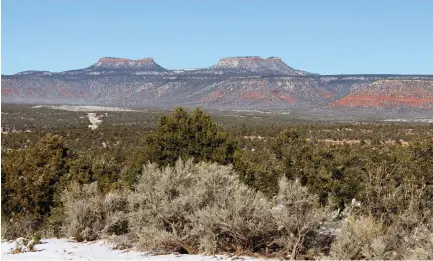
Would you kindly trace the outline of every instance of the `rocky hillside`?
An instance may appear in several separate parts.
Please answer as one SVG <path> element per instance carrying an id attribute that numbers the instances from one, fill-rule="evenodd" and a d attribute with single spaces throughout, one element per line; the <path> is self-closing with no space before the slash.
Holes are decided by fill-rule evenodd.
<path id="1" fill-rule="evenodd" d="M 348 95 L 330 104 L 333 106 L 342 107 L 391 107 L 398 106 L 415 107 L 433 109 L 433 81 L 431 80 L 410 79 L 398 80 L 390 79 L 392 80 L 378 80 L 368 84 L 360 86 L 360 87 L 353 91 Z"/>
<path id="2" fill-rule="evenodd" d="M 177 105 L 190 106 L 202 106 L 207 108 L 256 109 L 282 109 L 299 108 L 303 109 L 314 108 L 334 109 L 375 107 L 386 110 L 397 108 L 413 108 L 431 111 L 433 99 L 433 75 L 424 76 L 380 75 L 316 75 L 291 68 L 279 58 L 273 57 L 265 59 L 258 57 L 234 57 L 221 59 L 218 63 L 208 68 L 198 69 L 170 70 L 163 68 L 151 58 L 136 60 L 117 58 L 102 58 L 87 68 L 56 73 L 44 71 L 27 71 L 11 75 L 2 75 L 2 102 L 15 103 L 46 103 L 144 106 L 172 107 Z"/>

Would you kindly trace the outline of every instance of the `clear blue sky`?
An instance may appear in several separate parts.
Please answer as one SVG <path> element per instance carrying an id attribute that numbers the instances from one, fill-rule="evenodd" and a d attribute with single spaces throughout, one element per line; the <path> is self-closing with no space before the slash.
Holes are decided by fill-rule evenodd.
<path id="1" fill-rule="evenodd" d="M 122 57 L 135 59 L 152 56 L 161 66 L 172 69 L 206 67 L 216 63 L 221 57 L 255 55 L 264 57 L 279 56 L 289 65 L 295 68 L 323 74 L 354 73 L 372 73 L 433 74 L 433 0 L 395 0 L 323 1 L 288 0 L 274 1 L 183 1 L 129 0 L 125 1 L 35 0 L 2 0 L 2 74 L 12 74 L 20 71 L 33 69 L 55 71 L 61 71 L 86 67 L 96 62 L 98 58 L 106 56 Z"/>

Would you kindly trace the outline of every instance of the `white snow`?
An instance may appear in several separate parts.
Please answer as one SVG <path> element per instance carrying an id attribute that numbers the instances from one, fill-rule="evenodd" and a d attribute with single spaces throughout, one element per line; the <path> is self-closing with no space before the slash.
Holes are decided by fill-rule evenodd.
<path id="1" fill-rule="evenodd" d="M 275 112 L 266 111 L 252 110 L 233 110 L 231 111 L 238 112 L 251 112 L 258 113 L 271 114 Z"/>
<path id="2" fill-rule="evenodd" d="M 36 251 L 16 254 L 11 254 L 10 251 L 14 246 L 14 242 L 1 242 L 1 259 L 4 260 L 134 260 L 157 261 L 184 261 L 188 260 L 193 261 L 205 261 L 218 260 L 225 261 L 232 260 L 255 261 L 272 261 L 269 259 L 260 259 L 249 257 L 233 257 L 217 255 L 219 256 L 209 255 L 210 256 L 201 255 L 180 255 L 176 254 L 164 255 L 152 255 L 148 253 L 134 250 L 114 250 L 112 245 L 106 243 L 102 240 L 93 242 L 88 242 L 80 243 L 63 239 L 43 239 L 40 244 L 35 246 Z"/>
<path id="3" fill-rule="evenodd" d="M 62 110 L 71 111 L 85 111 L 83 112 L 100 111 L 139 111 L 133 109 L 127 108 L 115 107 L 101 106 L 97 106 L 77 105 L 78 106 L 72 105 L 52 105 L 54 106 L 46 105 L 37 105 L 30 108 L 46 108 Z"/>
<path id="4" fill-rule="evenodd" d="M 429 123 L 433 123 L 433 119 L 417 119 L 411 118 L 413 119 L 386 119 L 383 121 L 390 122 L 414 122 Z"/>

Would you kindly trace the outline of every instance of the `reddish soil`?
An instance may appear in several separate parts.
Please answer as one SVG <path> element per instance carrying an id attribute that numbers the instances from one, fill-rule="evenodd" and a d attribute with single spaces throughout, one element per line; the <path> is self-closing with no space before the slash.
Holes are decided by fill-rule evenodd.
<path id="1" fill-rule="evenodd" d="M 293 103 L 295 102 L 295 98 L 294 100 L 291 96 L 284 94 L 282 94 L 278 91 L 272 91 L 272 95 L 277 97 L 289 103 Z"/>
<path id="2" fill-rule="evenodd" d="M 244 94 L 240 97 L 243 99 L 262 99 L 266 96 L 262 93 L 260 92 L 248 92 Z"/>
<path id="3" fill-rule="evenodd" d="M 1 88 L 1 93 L 4 94 L 11 95 L 15 92 L 11 89 L 5 88 Z"/>
<path id="4" fill-rule="evenodd" d="M 221 91 L 214 91 L 212 92 L 206 97 L 200 100 L 203 102 L 209 102 L 214 101 L 218 99 L 223 98 L 225 95 L 225 93 Z"/>
<path id="5" fill-rule="evenodd" d="M 211 96 L 217 99 L 222 98 L 225 96 L 225 93 L 221 91 L 215 91 L 211 93 Z"/>
<path id="6" fill-rule="evenodd" d="M 335 94 L 335 93 L 328 91 L 325 89 L 324 88 L 320 88 L 319 90 L 318 88 L 318 91 L 321 96 L 322 97 L 328 99 L 332 98 Z"/>
<path id="7" fill-rule="evenodd" d="M 382 106 L 402 104 L 414 107 L 424 107 L 427 102 L 433 102 L 433 97 L 422 98 L 412 97 L 403 97 L 381 96 L 348 96 L 332 103 L 331 106 L 335 106 L 364 107 L 369 107 Z"/>

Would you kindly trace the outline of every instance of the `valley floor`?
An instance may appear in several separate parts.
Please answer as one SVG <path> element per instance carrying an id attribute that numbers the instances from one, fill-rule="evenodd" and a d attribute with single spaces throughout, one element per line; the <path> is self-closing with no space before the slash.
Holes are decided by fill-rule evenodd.
<path id="1" fill-rule="evenodd" d="M 145 252 L 132 251 L 126 250 L 115 250 L 108 244 L 101 240 L 92 242 L 82 243 L 66 240 L 68 239 L 43 239 L 40 244 L 35 246 L 36 251 L 17 254 L 11 254 L 10 251 L 14 248 L 15 244 L 14 242 L 1 242 L 1 260 L 135 260 L 158 261 L 182 261 L 189 260 L 193 261 L 224 260 L 260 261 L 265 259 L 259 259 L 247 257 L 240 257 L 193 255 L 178 255 L 174 254 L 168 255 L 151 255 Z"/>

